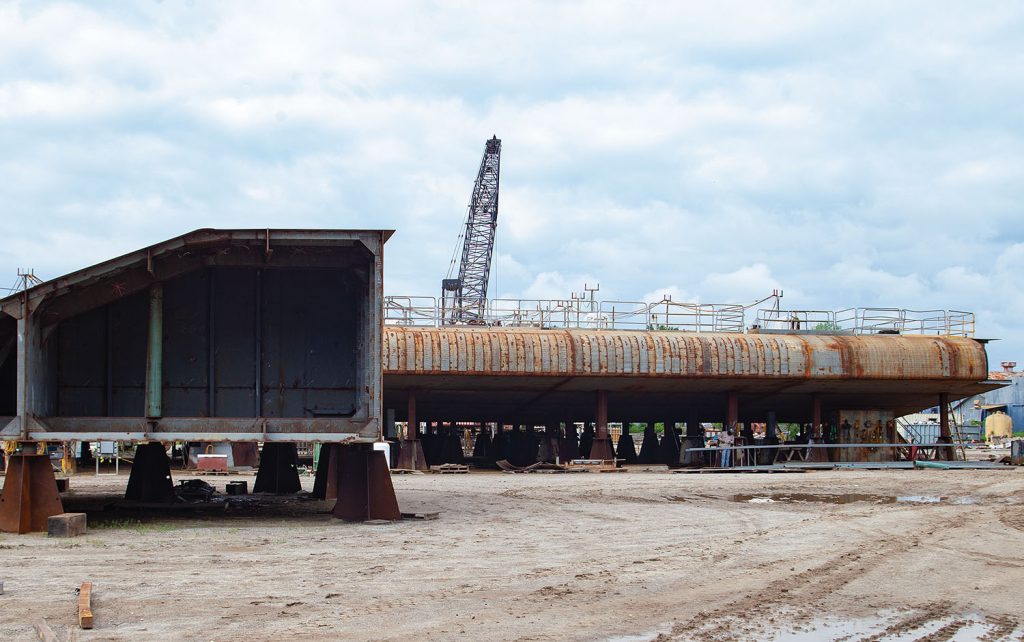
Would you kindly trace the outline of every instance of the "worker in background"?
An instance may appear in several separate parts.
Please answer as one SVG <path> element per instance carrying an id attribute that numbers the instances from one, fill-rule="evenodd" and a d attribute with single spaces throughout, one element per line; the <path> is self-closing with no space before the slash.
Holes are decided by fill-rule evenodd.
<path id="1" fill-rule="evenodd" d="M 722 450 L 721 455 L 721 467 L 729 467 L 731 464 L 731 459 L 732 447 L 734 443 L 733 429 L 730 427 L 724 427 L 718 437 L 719 446 Z"/>

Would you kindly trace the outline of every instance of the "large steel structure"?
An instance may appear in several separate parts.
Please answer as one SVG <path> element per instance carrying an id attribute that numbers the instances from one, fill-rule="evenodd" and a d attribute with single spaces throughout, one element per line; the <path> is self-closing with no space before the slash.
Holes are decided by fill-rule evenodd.
<path id="1" fill-rule="evenodd" d="M 383 247 L 390 230 L 198 230 L 37 285 L 0 301 L 0 346 L 16 344 L 17 350 L 0 353 L 0 436 L 6 442 L 21 442 L 20 452 L 11 455 L 8 481 L 0 497 L 0 530 L 20 533 L 42 529 L 48 517 L 63 511 L 47 455 L 36 455 L 31 441 L 137 441 L 125 500 L 146 503 L 175 501 L 165 442 L 263 442 L 254 491 L 284 494 L 300 490 L 294 441 L 326 442 L 335 466 L 321 470 L 317 478 L 322 497 L 338 497 L 333 514 L 345 520 L 398 519 L 400 514 L 383 454 L 370 448 L 382 435 L 381 343 L 383 291 Z"/>
<path id="2" fill-rule="evenodd" d="M 612 420 L 641 421 L 648 416 L 685 418 L 696 411 L 703 421 L 726 421 L 727 399 L 732 394 L 738 402 L 736 421 L 761 422 L 772 412 L 782 421 L 822 423 L 820 417 L 813 417 L 815 404 L 824 415 L 842 410 L 885 409 L 898 416 L 935 404 L 941 394 L 957 399 L 997 387 L 987 380 L 987 356 L 983 343 L 970 338 L 948 336 L 787 334 L 519 328 L 437 328 L 386 326 L 383 338 L 385 407 L 397 409 L 400 419 L 409 393 L 418 391 L 419 417 L 488 421 L 506 419 L 537 425 L 566 420 L 594 421 L 593 392 L 607 390 Z"/>
<path id="3" fill-rule="evenodd" d="M 205 228 L 43 283 L 0 300 L 0 344 L 15 342 L 17 347 L 0 366 L 0 438 L 21 441 L 111 440 L 130 441 L 153 440 L 370 443 L 381 433 L 381 378 L 380 349 L 384 243 L 391 233 L 378 230 L 217 230 Z"/>
<path id="4" fill-rule="evenodd" d="M 466 323 L 479 324 L 483 322 L 494 246 L 498 212 L 501 141 L 494 136 L 486 142 L 484 152 L 475 182 L 464 231 L 461 259 L 457 278 L 447 278 L 442 281 L 442 316 L 446 324 Z"/>

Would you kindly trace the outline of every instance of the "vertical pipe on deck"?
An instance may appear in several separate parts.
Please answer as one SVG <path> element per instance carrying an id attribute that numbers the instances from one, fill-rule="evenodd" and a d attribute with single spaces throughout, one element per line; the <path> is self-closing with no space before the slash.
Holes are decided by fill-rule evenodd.
<path id="1" fill-rule="evenodd" d="M 738 395 L 734 390 L 727 393 L 727 408 L 726 427 L 735 427 L 738 422 L 739 407 L 738 406 Z"/>
<path id="2" fill-rule="evenodd" d="M 214 268 L 209 268 L 207 274 L 207 285 L 208 289 L 207 308 L 208 335 L 207 356 L 208 399 L 207 404 L 207 417 L 213 417 L 217 414 L 215 405 L 216 397 L 215 358 L 216 351 L 215 340 L 215 272 Z"/>
<path id="3" fill-rule="evenodd" d="M 149 313 L 147 351 L 147 360 L 145 402 L 145 410 L 147 418 L 159 418 L 162 414 L 162 357 L 163 321 L 163 291 L 162 284 L 158 282 L 150 286 L 149 297 Z"/>

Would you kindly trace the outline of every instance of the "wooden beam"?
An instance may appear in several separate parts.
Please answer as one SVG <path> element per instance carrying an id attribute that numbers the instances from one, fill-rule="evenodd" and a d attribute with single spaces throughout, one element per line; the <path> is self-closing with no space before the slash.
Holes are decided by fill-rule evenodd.
<path id="1" fill-rule="evenodd" d="M 41 642 L 58 642 L 58 639 L 51 627 L 46 622 L 44 619 L 34 621 L 33 626 Z"/>
<path id="2" fill-rule="evenodd" d="M 79 626 L 83 629 L 93 629 L 93 614 L 91 608 L 91 602 L 92 582 L 85 582 L 80 585 L 79 593 L 78 614 Z"/>

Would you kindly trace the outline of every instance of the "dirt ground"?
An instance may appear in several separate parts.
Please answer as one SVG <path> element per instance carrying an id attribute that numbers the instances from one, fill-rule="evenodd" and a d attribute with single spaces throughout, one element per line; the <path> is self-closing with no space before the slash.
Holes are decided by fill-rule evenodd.
<path id="1" fill-rule="evenodd" d="M 291 498 L 252 501 L 219 513 L 161 515 L 104 509 L 122 494 L 126 477 L 79 475 L 72 479 L 66 507 L 89 510 L 90 532 L 81 538 L 59 540 L 37 534 L 0 536 L 0 639 L 34 640 L 32 621 L 44 617 L 62 641 L 70 631 L 75 640 L 266 640 L 290 637 L 332 640 L 830 640 L 1024 640 L 1024 468 L 989 471 L 820 471 L 797 474 L 533 474 L 405 475 L 393 477 L 403 511 L 440 511 L 439 520 L 347 525 L 327 515 L 331 503 Z M 77 631 L 75 588 L 84 580 L 94 581 L 95 630 Z M 227 480 L 253 477 L 204 477 L 222 491 Z"/>

